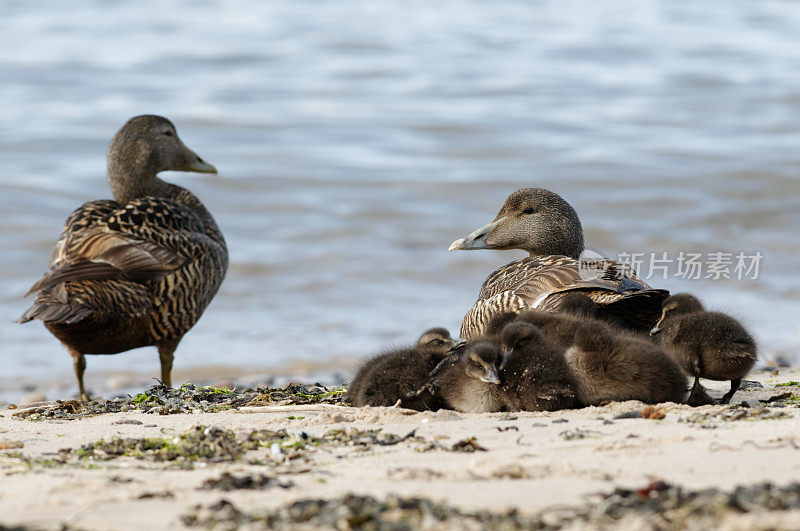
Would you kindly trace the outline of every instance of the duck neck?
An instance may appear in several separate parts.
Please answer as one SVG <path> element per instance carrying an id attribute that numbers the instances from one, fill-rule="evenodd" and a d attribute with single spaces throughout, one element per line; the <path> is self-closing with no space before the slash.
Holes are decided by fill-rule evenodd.
<path id="1" fill-rule="evenodd" d="M 556 255 L 561 256 L 566 256 L 574 259 L 578 259 L 584 250 L 583 238 L 581 233 L 580 237 L 572 239 L 572 241 L 555 241 L 548 245 L 539 245 L 534 249 L 525 249 L 531 258 L 539 258 Z"/>
<path id="2" fill-rule="evenodd" d="M 107 173 L 111 191 L 117 203 L 124 206 L 134 199 L 148 196 L 155 197 L 173 197 L 176 187 L 158 178 L 155 171 L 146 167 L 138 168 L 123 164 L 119 161 L 109 160 Z"/>

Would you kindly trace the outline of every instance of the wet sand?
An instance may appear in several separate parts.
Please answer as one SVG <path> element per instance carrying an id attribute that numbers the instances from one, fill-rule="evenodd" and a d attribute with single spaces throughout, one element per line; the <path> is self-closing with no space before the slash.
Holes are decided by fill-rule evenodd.
<path id="1" fill-rule="evenodd" d="M 596 497 L 617 488 L 642 489 L 656 480 L 688 490 L 714 488 L 724 491 L 768 481 L 780 487 L 800 478 L 800 386 L 800 368 L 756 372 L 747 377 L 764 385 L 740 391 L 734 398 L 735 405 L 695 407 L 664 403 L 653 410 L 652 418 L 642 418 L 643 403 L 628 402 L 555 413 L 467 414 L 445 411 L 420 413 L 396 408 L 357 408 L 328 404 L 251 406 L 219 411 L 161 415 L 136 411 L 104 414 L 73 420 L 23 418 L 19 409 L 0 409 L 0 446 L 10 447 L 0 451 L 0 524 L 29 526 L 34 529 L 107 529 L 178 528 L 208 523 L 210 514 L 222 528 L 236 528 L 232 514 L 261 514 L 307 498 L 337 499 L 348 494 L 373 497 L 380 502 L 392 496 L 429 498 L 470 514 L 482 510 L 500 514 L 514 507 L 525 517 L 564 506 L 596 511 Z M 712 517 L 718 528 L 793 528 L 800 517 L 800 512 L 762 510 L 726 510 Z M 220 480 L 254 487 L 234 490 L 204 489 L 204 481 Z M 422 527 L 461 528 L 464 521 L 427 522 Z M 724 392 L 726 383 L 706 382 L 716 398 Z M 262 520 L 247 525 L 260 529 Z M 645 518 L 632 512 L 626 518 Z"/>

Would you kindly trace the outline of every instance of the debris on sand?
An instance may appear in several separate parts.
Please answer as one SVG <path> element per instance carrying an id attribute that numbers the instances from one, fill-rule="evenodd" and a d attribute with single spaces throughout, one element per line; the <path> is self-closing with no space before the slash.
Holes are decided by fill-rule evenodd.
<path id="1" fill-rule="evenodd" d="M 264 388 L 233 390 L 223 387 L 200 386 L 192 384 L 185 384 L 178 388 L 161 385 L 152 386 L 143 393 L 126 397 L 116 397 L 106 401 L 92 401 L 84 403 L 74 400 L 43 403 L 20 409 L 12 415 L 18 418 L 25 418 L 29 420 L 64 419 L 69 420 L 106 413 L 138 411 L 163 415 L 197 412 L 217 412 L 249 406 L 310 404 L 343 404 L 346 391 L 344 387 L 326 387 L 319 385 L 293 384 L 280 388 Z"/>
<path id="2" fill-rule="evenodd" d="M 203 490 L 216 490 L 229 491 L 241 489 L 249 489 L 254 490 L 259 489 L 265 489 L 275 487 L 286 489 L 293 487 L 291 482 L 284 483 L 272 476 L 263 475 L 265 474 L 237 476 L 225 471 L 219 478 L 210 478 L 204 481 L 200 488 Z"/>
<path id="3" fill-rule="evenodd" d="M 681 529 L 698 530 L 716 528 L 726 517 L 746 513 L 767 513 L 800 509 L 800 483 L 792 483 L 782 488 L 768 483 L 737 487 L 729 493 L 717 489 L 687 490 L 656 480 L 641 489 L 617 489 L 601 496 L 598 502 L 569 507 L 562 506 L 544 510 L 530 516 L 522 515 L 516 509 L 504 512 L 472 511 L 466 512 L 450 505 L 424 498 L 406 498 L 390 495 L 384 502 L 368 496 L 348 495 L 328 500 L 308 499 L 297 501 L 274 510 L 259 512 L 246 512 L 224 499 L 208 506 L 197 506 L 181 517 L 186 526 L 220 529 L 233 529 L 250 524 L 269 529 L 378 529 L 407 530 L 423 528 L 452 529 L 556 530 L 566 528 L 614 529 L 620 527 L 646 529 Z"/>
<path id="4" fill-rule="evenodd" d="M 776 411 L 766 407 L 749 407 L 741 405 L 736 405 L 713 411 L 696 412 L 687 417 L 679 419 L 679 422 L 684 422 L 692 424 L 698 424 L 702 427 L 712 428 L 716 427 L 716 422 L 727 422 L 745 420 L 749 421 L 764 420 L 782 419 L 791 417 L 792 416 L 780 410 Z"/>
<path id="5" fill-rule="evenodd" d="M 415 430 L 403 435 L 386 433 L 379 429 L 332 429 L 317 437 L 303 431 L 291 433 L 285 429 L 274 430 L 264 429 L 234 431 L 218 426 L 197 426 L 184 433 L 173 437 L 125 438 L 116 437 L 108 441 L 101 441 L 84 445 L 72 453 L 82 460 L 107 461 L 122 457 L 128 457 L 151 462 L 171 462 L 183 467 L 191 467 L 193 462 L 217 463 L 239 461 L 243 459 L 246 453 L 261 448 L 269 449 L 267 459 L 252 458 L 246 461 L 252 464 L 270 465 L 299 460 L 308 460 L 317 449 L 350 448 L 362 452 L 380 446 L 391 446 L 406 442 L 416 444 L 419 451 L 439 450 L 450 451 L 485 451 L 474 438 L 466 439 L 449 448 L 416 435 Z"/>

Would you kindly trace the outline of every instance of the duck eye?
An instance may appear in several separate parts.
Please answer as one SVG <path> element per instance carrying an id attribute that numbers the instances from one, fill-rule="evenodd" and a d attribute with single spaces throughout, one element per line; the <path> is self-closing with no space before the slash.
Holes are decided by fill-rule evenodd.
<path id="1" fill-rule="evenodd" d="M 533 214 L 535 211 L 536 210 L 532 207 L 529 207 L 522 211 L 523 214 Z"/>
<path id="2" fill-rule="evenodd" d="M 164 135 L 170 137 L 174 136 L 173 132 L 171 130 L 167 130 L 163 132 Z"/>

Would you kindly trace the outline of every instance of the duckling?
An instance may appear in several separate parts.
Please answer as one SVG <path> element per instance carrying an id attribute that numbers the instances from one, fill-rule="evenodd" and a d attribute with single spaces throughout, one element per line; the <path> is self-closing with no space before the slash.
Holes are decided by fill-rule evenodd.
<path id="1" fill-rule="evenodd" d="M 482 335 L 492 314 L 533 309 L 550 311 L 565 291 L 580 290 L 592 300 L 604 314 L 612 315 L 630 329 L 648 332 L 659 318 L 662 301 L 670 294 L 664 290 L 653 289 L 631 271 L 630 267 L 612 260 L 580 260 L 585 249 L 582 225 L 574 208 L 558 194 L 541 188 L 524 188 L 509 195 L 493 222 L 477 229 L 467 236 L 453 242 L 448 250 L 500 249 L 518 249 L 527 251 L 530 256 L 507 264 L 490 274 L 481 285 L 477 301 L 467 313 L 462 322 L 460 335 L 466 339 L 474 339 Z"/>
<path id="2" fill-rule="evenodd" d="M 715 380 L 730 380 L 731 384 L 730 390 L 721 398 L 720 403 L 728 404 L 741 384 L 741 379 L 751 370 L 757 359 L 757 347 L 755 341 L 742 325 L 732 317 L 723 313 L 706 311 L 700 301 L 692 295 L 683 293 L 674 295 L 665 300 L 661 318 L 650 334 L 658 334 L 661 344 L 684 371 L 695 378 L 689 402 L 694 405 L 704 403 L 701 392 L 700 378 Z"/>
<path id="3" fill-rule="evenodd" d="M 678 366 L 660 347 L 645 339 L 629 334 L 617 332 L 602 322 L 593 320 L 581 324 L 576 331 L 573 343 L 566 351 L 565 358 L 575 380 L 579 402 L 588 405 L 599 405 L 611 401 L 637 400 L 650 404 L 654 404 L 668 401 L 682 403 L 688 389 L 686 379 Z"/>
<path id="4" fill-rule="evenodd" d="M 436 410 L 442 407 L 441 399 L 426 392 L 414 393 L 424 387 L 428 380 L 428 375 L 449 352 L 456 343 L 445 328 L 432 328 L 422 334 L 413 348 L 403 348 L 376 356 L 364 362 L 350 384 L 347 395 L 350 403 L 356 406 L 393 406 L 400 400 L 400 405 L 405 408 L 419 410 Z"/>
<path id="5" fill-rule="evenodd" d="M 542 411 L 553 411 L 580 407 L 573 379 L 564 357 L 564 350 L 548 341 L 537 327 L 527 322 L 517 321 L 509 324 L 503 329 L 500 339 L 503 349 L 509 353 L 500 373 L 502 382 L 501 390 L 504 394 L 503 399 L 509 410 Z"/>
<path id="6" fill-rule="evenodd" d="M 84 388 L 85 355 L 115 354 L 143 346 L 157 346 L 160 360 L 162 383 L 169 387 L 175 350 L 184 335 L 199 319 L 219 288 L 228 267 L 228 254 L 224 238 L 214 219 L 199 199 L 188 190 L 159 179 L 156 174 L 166 170 L 208 173 L 217 173 L 216 169 L 183 144 L 171 122 L 162 116 L 145 115 L 132 118 L 116 133 L 109 148 L 107 176 L 114 199 L 86 202 L 68 217 L 52 257 L 49 270 L 27 293 L 37 293 L 35 302 L 18 321 L 22 323 L 37 319 L 66 346 L 72 357 L 81 399 L 89 400 Z"/>
<path id="7" fill-rule="evenodd" d="M 433 384 L 436 396 L 441 397 L 446 407 L 463 412 L 479 413 L 500 411 L 505 405 L 504 394 L 501 390 L 499 372 L 503 366 L 504 354 L 493 342 L 479 341 L 466 344 L 455 363 L 444 369 L 437 375 Z"/>

